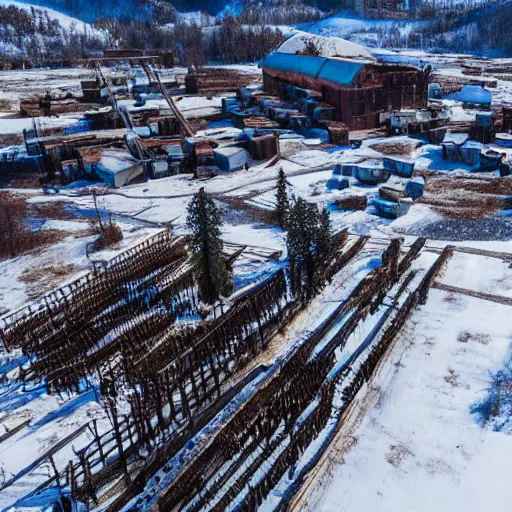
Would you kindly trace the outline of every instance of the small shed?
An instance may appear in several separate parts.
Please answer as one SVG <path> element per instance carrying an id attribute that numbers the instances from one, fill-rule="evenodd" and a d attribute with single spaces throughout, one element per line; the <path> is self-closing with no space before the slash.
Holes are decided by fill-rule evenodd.
<path id="1" fill-rule="evenodd" d="M 390 178 L 391 173 L 384 165 L 383 161 L 375 160 L 372 160 L 353 166 L 353 177 L 363 184 L 368 185 L 375 185 L 386 182 Z"/>
<path id="2" fill-rule="evenodd" d="M 220 147 L 214 150 L 213 151 L 215 165 L 224 171 L 234 171 L 242 169 L 247 162 L 247 152 L 242 148 L 234 146 L 228 147 Z"/>
<path id="3" fill-rule="evenodd" d="M 255 136 L 250 137 L 248 145 L 248 150 L 251 156 L 255 160 L 268 160 L 274 157 L 280 150 L 279 143 L 279 139 L 276 135 L 268 134 L 269 135 Z"/>
<path id="4" fill-rule="evenodd" d="M 411 160 L 400 159 L 388 157 L 383 158 L 383 164 L 385 168 L 389 170 L 393 174 L 402 177 L 409 178 L 413 176 L 415 162 Z"/>
<path id="5" fill-rule="evenodd" d="M 329 143 L 336 146 L 349 146 L 349 129 L 344 123 L 332 121 L 321 121 L 320 125 L 325 127 L 327 129 L 329 136 Z"/>
<path id="6" fill-rule="evenodd" d="M 119 188 L 139 180 L 146 180 L 144 163 L 135 159 L 128 151 L 120 149 L 108 148 L 101 148 L 99 152 L 99 158 L 93 167 L 94 173 L 110 187 Z"/>

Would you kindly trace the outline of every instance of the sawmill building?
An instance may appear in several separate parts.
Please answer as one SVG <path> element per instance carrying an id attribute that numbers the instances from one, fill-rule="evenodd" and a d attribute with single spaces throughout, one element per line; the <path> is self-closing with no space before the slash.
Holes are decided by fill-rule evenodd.
<path id="1" fill-rule="evenodd" d="M 410 66 L 380 63 L 370 60 L 352 60 L 344 58 L 285 53 L 277 51 L 268 55 L 262 64 L 264 89 L 269 94 L 282 97 L 286 96 L 286 88 L 292 86 L 320 93 L 323 101 L 335 107 L 335 120 L 343 122 L 350 128 L 354 130 L 370 129 L 380 126 L 379 115 L 387 111 L 403 109 L 418 109 L 427 107 L 429 69 L 423 70 Z"/>

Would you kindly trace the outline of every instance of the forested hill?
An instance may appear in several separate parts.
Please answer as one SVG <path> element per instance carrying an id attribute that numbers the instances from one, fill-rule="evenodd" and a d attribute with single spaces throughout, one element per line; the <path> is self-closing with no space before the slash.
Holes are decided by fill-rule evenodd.
<path id="1" fill-rule="evenodd" d="M 89 23 L 101 18 L 110 17 L 120 19 L 124 18 L 141 20 L 155 17 L 163 21 L 172 22 L 172 13 L 183 12 L 201 11 L 213 16 L 220 16 L 230 14 L 239 16 L 247 12 L 258 12 L 262 17 L 271 13 L 273 17 L 280 19 L 290 18 L 287 23 L 311 21 L 319 18 L 320 10 L 316 8 L 316 0 L 173 0 L 36 0 L 29 2 L 37 5 L 54 9 Z M 337 8 L 340 0 L 332 0 L 332 9 Z M 326 0 L 318 0 L 326 8 L 330 2 Z"/>

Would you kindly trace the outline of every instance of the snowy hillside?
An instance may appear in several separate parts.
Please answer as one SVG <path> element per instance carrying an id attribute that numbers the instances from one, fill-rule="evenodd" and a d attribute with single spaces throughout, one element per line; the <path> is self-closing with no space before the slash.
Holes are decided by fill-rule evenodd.
<path id="1" fill-rule="evenodd" d="M 96 33 L 96 35 L 101 35 L 100 31 L 94 29 L 91 24 L 82 21 L 74 17 L 70 16 L 51 8 L 39 6 L 35 4 L 20 2 L 9 0 L 0 0 L 0 6 L 6 7 L 10 6 L 14 6 L 18 8 L 23 9 L 29 12 L 34 8 L 46 13 L 51 20 L 57 20 L 62 28 L 69 30 L 73 30 L 80 33 L 86 33 L 91 34 Z"/>

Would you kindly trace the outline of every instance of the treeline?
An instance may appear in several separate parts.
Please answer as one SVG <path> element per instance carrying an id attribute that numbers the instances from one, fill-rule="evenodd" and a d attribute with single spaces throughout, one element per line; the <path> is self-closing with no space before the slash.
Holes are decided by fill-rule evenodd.
<path id="1" fill-rule="evenodd" d="M 505 56 L 512 56 L 512 32 L 510 28 L 510 20 L 512 20 L 512 4 L 503 4 L 468 12 L 463 15 L 452 12 L 440 19 L 434 24 L 423 29 L 423 37 L 427 39 L 434 50 L 440 51 L 471 52 L 486 54 L 497 51 Z"/>
<path id="2" fill-rule="evenodd" d="M 296 0 L 268 0 L 264 2 L 248 1 L 243 10 L 237 17 L 240 22 L 246 24 L 292 24 L 312 22 L 321 19 L 323 13 L 315 7 L 310 6 Z"/>
<path id="3" fill-rule="evenodd" d="M 1 43 L 0 60 L 0 69 L 7 69 L 51 65 L 57 63 L 70 65 L 78 59 L 100 52 L 104 46 L 104 41 L 99 35 L 78 30 L 73 26 L 68 29 L 63 28 L 57 19 L 51 19 L 46 11 L 31 7 L 29 11 L 12 6 L 0 6 L 0 39 Z"/>
<path id="4" fill-rule="evenodd" d="M 221 23 L 206 30 L 194 23 L 190 24 L 181 22 L 176 23 L 171 26 L 162 26 L 154 21 L 139 21 L 133 20 L 126 22 L 114 19 L 107 19 L 99 20 L 93 25 L 97 28 L 104 30 L 108 35 L 107 47 L 134 48 L 146 50 L 172 50 L 175 55 L 177 64 L 188 66 L 201 66 L 210 62 L 237 63 L 258 61 L 281 44 L 284 40 L 283 34 L 277 29 L 262 25 L 247 26 L 243 25 L 233 17 L 227 16 Z"/>
<path id="5" fill-rule="evenodd" d="M 147 20 L 105 18 L 95 22 L 93 32 L 77 31 L 77 27 L 63 28 L 58 21 L 49 18 L 47 12 L 33 8 L 28 11 L 11 6 L 6 8 L 0 6 L 0 19 L 6 21 L 0 24 L 0 38 L 4 49 L 0 54 L 0 69 L 10 69 L 49 66 L 75 66 L 80 59 L 101 55 L 103 50 L 107 48 L 155 50 L 172 50 L 175 54 L 177 64 L 187 66 L 201 66 L 210 62 L 236 63 L 257 61 L 279 46 L 285 38 L 279 30 L 262 25 L 243 25 L 232 17 L 227 17 L 218 25 L 204 29 L 198 25 L 179 22 L 173 24 L 163 25 L 157 19 Z"/>
<path id="6" fill-rule="evenodd" d="M 357 34 L 357 42 L 371 46 L 405 49 L 413 48 L 440 53 L 470 53 L 493 56 L 499 55 L 508 57 L 512 56 L 512 33 L 509 26 L 512 15 L 512 5 L 489 6 L 462 11 L 455 7 L 427 23 L 417 24 L 401 21 L 397 21 L 391 26 L 387 24 L 383 27 L 372 27 L 361 33 Z M 410 28 L 404 30 L 408 23 Z"/>

